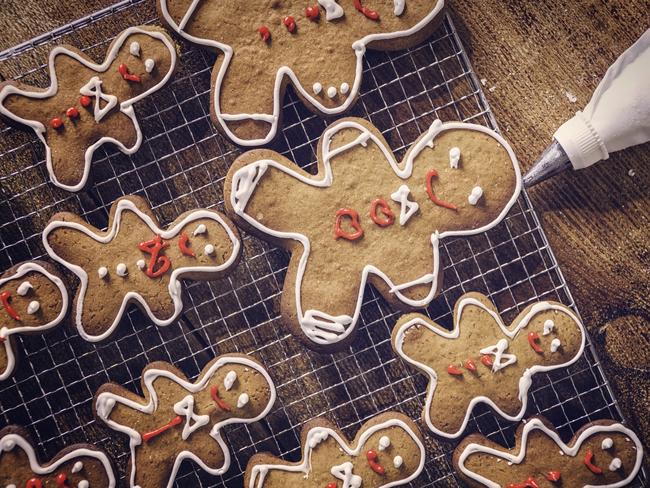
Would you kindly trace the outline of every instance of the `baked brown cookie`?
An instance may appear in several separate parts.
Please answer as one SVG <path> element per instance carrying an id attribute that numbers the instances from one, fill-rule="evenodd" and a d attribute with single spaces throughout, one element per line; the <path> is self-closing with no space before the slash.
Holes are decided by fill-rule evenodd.
<path id="1" fill-rule="evenodd" d="M 178 217 L 166 230 L 162 229 L 147 202 L 140 197 L 128 196 L 117 200 L 112 204 L 107 231 L 98 230 L 74 214 L 65 212 L 53 216 L 43 233 L 43 244 L 49 255 L 79 277 L 80 283 L 74 302 L 74 321 L 81 336 L 88 341 L 99 341 L 108 337 L 118 324 L 129 303 L 134 303 L 141 307 L 158 326 L 168 325 L 177 318 L 183 309 L 181 279 L 207 280 L 223 277 L 236 265 L 240 254 L 240 242 L 237 230 L 225 216 L 214 210 L 200 209 L 187 212 Z"/>
<path id="2" fill-rule="evenodd" d="M 442 277 L 439 259 L 439 240 L 447 236 L 476 234 L 496 225 L 516 201 L 521 185 L 520 174 L 514 154 L 504 139 L 485 127 L 471 124 L 435 122 L 410 148 L 401 163 L 397 162 L 380 132 L 366 120 L 350 118 L 338 121 L 327 128 L 319 141 L 317 175 L 310 174 L 279 154 L 265 149 L 254 150 L 241 155 L 231 167 L 225 181 L 226 209 L 238 225 L 256 235 L 286 248 L 292 253 L 281 302 L 282 315 L 292 332 L 310 347 L 323 352 L 338 351 L 351 343 L 362 303 L 365 283 L 370 283 L 393 305 L 409 309 L 426 306 L 439 293 Z"/>
<path id="3" fill-rule="evenodd" d="M 93 488 L 114 488 L 116 484 L 116 479 L 111 462 L 104 451 L 87 444 L 78 444 L 67 447 L 58 453 L 50 462 L 41 465 L 39 461 L 32 443 L 26 431 L 18 426 L 10 426 L 0 430 L 0 486 L 8 488 L 39 488 L 62 487 Z"/>
<path id="4" fill-rule="evenodd" d="M 68 294 L 64 283 L 58 272 L 50 264 L 40 261 L 28 261 L 12 267 L 0 276 L 0 343 L 5 346 L 0 348 L 0 380 L 4 380 L 11 376 L 14 371 L 16 363 L 16 336 L 23 334 L 41 334 L 61 323 L 65 316 L 68 308 Z"/>
<path id="5" fill-rule="evenodd" d="M 455 450 L 453 457 L 454 468 L 471 487 L 508 488 L 545 488 L 568 487 L 575 488 L 608 487 L 612 488 L 625 486 L 635 478 L 641 466 L 643 455 L 642 444 L 634 432 L 613 420 L 601 420 L 589 423 L 576 433 L 569 443 L 565 444 L 547 420 L 538 417 L 521 424 L 517 429 L 515 449 L 508 450 L 478 434 L 473 434 L 464 439 Z"/>
<path id="6" fill-rule="evenodd" d="M 505 325 L 496 308 L 486 296 L 478 293 L 466 293 L 455 303 L 453 328 L 451 332 L 422 314 L 409 314 L 400 318 L 393 331 L 392 344 L 396 353 L 408 362 L 429 376 L 428 392 L 423 417 L 431 431 L 441 436 L 453 438 L 460 436 L 465 429 L 473 408 L 479 403 L 486 403 L 508 420 L 517 421 L 524 417 L 527 404 L 527 395 L 534 374 L 569 366 L 581 357 L 585 343 L 585 330 L 579 319 L 568 307 L 556 302 L 540 302 L 532 304 L 523 310 L 509 326 Z"/>
<path id="7" fill-rule="evenodd" d="M 256 361 L 246 355 L 230 354 L 218 357 L 208 364 L 194 383 L 188 381 L 183 373 L 168 363 L 156 362 L 146 367 L 142 375 L 143 398 L 116 384 L 110 383 L 102 386 L 95 395 L 94 408 L 96 416 L 114 430 L 127 434 L 130 439 L 130 486 L 145 488 L 171 487 L 181 464 L 185 459 L 192 460 L 212 475 L 221 475 L 230 468 L 230 453 L 220 431 L 225 425 L 250 423 L 264 418 L 273 406 L 276 396 L 274 384 L 265 369 Z"/>
<path id="8" fill-rule="evenodd" d="M 12 121 L 30 127 L 45 145 L 47 169 L 53 184 L 68 191 L 79 191 L 86 185 L 94 151 L 106 142 L 114 143 L 123 153 L 131 154 L 138 150 L 142 142 L 142 135 L 133 106 L 138 101 L 165 85 L 174 71 L 176 62 L 176 46 L 162 29 L 150 26 L 126 28 L 111 44 L 103 63 L 97 64 L 72 46 L 57 46 L 51 52 L 49 58 L 50 87 L 43 89 L 11 81 L 0 84 L 0 113 Z"/>
<path id="9" fill-rule="evenodd" d="M 251 458 L 247 466 L 244 482 L 244 488 L 284 488 L 291 487 L 312 488 L 378 488 L 404 485 L 418 477 L 424 466 L 426 452 L 419 430 L 409 418 L 397 412 L 388 412 L 379 415 L 365 423 L 357 434 L 353 442 L 349 442 L 345 436 L 329 422 L 323 419 L 318 419 L 308 422 L 303 429 L 301 437 L 302 451 L 302 461 L 295 463 L 288 462 L 267 453 L 257 454 Z"/>
<path id="10" fill-rule="evenodd" d="M 162 21 L 186 40 L 220 53 L 212 72 L 211 113 L 215 125 L 236 144 L 251 146 L 266 144 L 276 136 L 280 124 L 282 103 L 287 86 L 292 85 L 299 97 L 308 108 L 320 115 L 338 115 L 349 109 L 356 99 L 360 89 L 365 49 L 396 50 L 413 46 L 429 36 L 442 18 L 444 0 L 399 0 L 381 2 L 368 0 L 312 0 L 308 1 L 282 0 L 275 1 L 255 0 L 244 3 L 234 0 L 158 0 L 159 14 Z"/>

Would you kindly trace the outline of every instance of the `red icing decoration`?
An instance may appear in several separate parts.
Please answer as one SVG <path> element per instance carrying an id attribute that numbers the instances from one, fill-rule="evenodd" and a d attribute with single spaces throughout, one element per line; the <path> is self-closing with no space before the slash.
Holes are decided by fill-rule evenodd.
<path id="1" fill-rule="evenodd" d="M 290 33 L 294 33 L 296 29 L 296 24 L 295 20 L 293 16 L 288 16 L 283 19 L 283 23 L 286 27 L 287 29 Z"/>
<path id="2" fill-rule="evenodd" d="M 183 254 L 187 256 L 194 257 L 196 257 L 194 252 L 190 249 L 188 244 L 189 240 L 189 238 L 186 233 L 182 232 L 180 236 L 179 243 L 179 248 L 182 253 Z"/>
<path id="3" fill-rule="evenodd" d="M 364 233 L 359 222 L 359 214 L 355 210 L 347 208 L 342 208 L 337 211 L 336 216 L 336 220 L 334 232 L 335 238 L 343 238 L 352 241 L 358 239 L 363 236 Z M 355 229 L 355 233 L 349 233 L 340 228 L 344 216 L 350 217 L 351 221 L 351 226 Z"/>
<path id="4" fill-rule="evenodd" d="M 561 475 L 560 471 L 549 471 L 547 475 L 547 480 L 554 482 L 560 481 Z"/>
<path id="5" fill-rule="evenodd" d="M 356 9 L 360 12 L 364 14 L 363 15 L 372 20 L 379 20 L 379 13 L 376 11 L 362 5 L 361 0 L 354 0 L 354 4 Z"/>
<path id="6" fill-rule="evenodd" d="M 306 7 L 306 12 L 305 10 L 306 15 L 310 20 L 314 21 L 318 20 L 320 13 L 318 6 L 308 6 L 310 7 Z"/>
<path id="7" fill-rule="evenodd" d="M 481 362 L 486 366 L 490 368 L 493 366 L 493 361 L 490 356 L 484 355 L 482 356 L 481 357 Z"/>
<path id="8" fill-rule="evenodd" d="M 79 112 L 77 108 L 75 107 L 71 107 L 66 110 L 66 116 L 71 119 L 77 118 L 79 116 Z"/>
<path id="9" fill-rule="evenodd" d="M 527 338 L 528 336 L 528 341 L 533 349 L 538 353 L 542 353 L 542 350 L 535 341 L 539 340 L 539 335 L 535 332 L 529 332 Z"/>
<path id="10" fill-rule="evenodd" d="M 331 482 L 327 484 L 326 488 L 337 488 L 337 483 L 335 482 Z"/>
<path id="11" fill-rule="evenodd" d="M 42 488 L 42 483 L 40 479 L 38 478 L 32 478 L 27 481 L 25 485 L 25 488 Z"/>
<path id="12" fill-rule="evenodd" d="M 56 478 L 56 482 L 57 486 L 62 487 L 64 487 L 68 485 L 68 479 L 66 474 L 64 473 L 59 473 Z"/>
<path id="13" fill-rule="evenodd" d="M 118 70 L 119 74 L 123 77 L 124 80 L 136 82 L 140 83 L 142 81 L 141 80 L 140 76 L 134 74 L 130 74 L 128 66 L 123 63 L 119 65 Z"/>
<path id="14" fill-rule="evenodd" d="M 264 42 L 268 42 L 270 40 L 271 36 L 270 30 L 265 26 L 261 26 L 258 30 L 259 33 L 261 37 Z"/>
<path id="15" fill-rule="evenodd" d="M 461 376 L 463 375 L 463 371 L 459 369 L 459 368 L 452 364 L 450 364 L 447 368 L 447 372 L 451 375 L 457 376 Z"/>
<path id="16" fill-rule="evenodd" d="M 225 401 L 220 398 L 218 394 L 218 390 L 216 386 L 212 386 L 210 390 L 210 393 L 213 400 L 217 405 L 220 408 L 225 411 L 231 412 L 231 408 Z"/>
<path id="17" fill-rule="evenodd" d="M 458 210 L 458 207 L 455 205 L 438 198 L 433 192 L 432 185 L 432 179 L 439 176 L 435 169 L 432 169 L 427 172 L 426 177 L 426 190 L 429 197 L 434 204 L 438 206 L 452 210 Z"/>
<path id="18" fill-rule="evenodd" d="M 369 450 L 366 454 L 367 460 L 369 465 L 372 470 L 378 474 L 383 475 L 385 474 L 385 469 L 377 462 L 378 456 L 377 452 L 373 450 Z"/>
<path id="19" fill-rule="evenodd" d="M 58 129 L 62 127 L 63 125 L 63 120 L 59 117 L 55 117 L 51 119 L 50 124 L 54 129 Z"/>
<path id="20" fill-rule="evenodd" d="M 143 442 L 147 442 L 151 439 L 163 433 L 173 427 L 179 425 L 182 421 L 182 416 L 178 416 L 173 418 L 170 422 L 155 430 L 142 435 Z"/>
<path id="21" fill-rule="evenodd" d="M 145 271 L 146 274 L 151 278 L 156 278 L 168 271 L 171 266 L 171 262 L 168 257 L 159 255 L 161 251 L 170 245 L 157 234 L 155 238 L 149 241 L 143 242 L 138 245 L 139 249 L 146 253 L 151 254 L 151 258 Z M 154 272 L 154 268 L 158 262 L 161 266 Z"/>
<path id="22" fill-rule="evenodd" d="M 586 453 L 584 461 L 584 463 L 591 472 L 595 474 L 602 474 L 603 470 L 599 467 L 593 463 L 594 454 L 593 453 L 591 449 L 589 449 Z"/>
<path id="23" fill-rule="evenodd" d="M 468 370 L 472 372 L 474 372 L 478 369 L 477 368 L 475 361 L 473 359 L 469 358 L 464 363 L 464 367 Z"/>
<path id="24" fill-rule="evenodd" d="M 370 217 L 373 221 L 373 222 L 381 227 L 385 227 L 393 224 L 395 220 L 395 216 L 385 199 L 379 198 L 372 201 L 371 206 L 370 213 Z M 377 215 L 378 208 L 385 218 L 382 218 Z"/>
<path id="25" fill-rule="evenodd" d="M 531 476 L 523 483 L 515 483 L 507 485 L 507 488 L 539 488 L 539 486 L 536 482 L 532 476 Z"/>
<path id="26" fill-rule="evenodd" d="M 0 293 L 0 300 L 4 309 L 6 310 L 10 317 L 17 321 L 21 321 L 21 319 L 17 312 L 11 307 L 10 303 L 11 296 L 10 292 L 7 291 Z"/>
<path id="27" fill-rule="evenodd" d="M 85 95 L 82 95 L 79 100 L 81 105 L 84 107 L 87 107 L 91 105 L 92 101 L 90 97 Z"/>

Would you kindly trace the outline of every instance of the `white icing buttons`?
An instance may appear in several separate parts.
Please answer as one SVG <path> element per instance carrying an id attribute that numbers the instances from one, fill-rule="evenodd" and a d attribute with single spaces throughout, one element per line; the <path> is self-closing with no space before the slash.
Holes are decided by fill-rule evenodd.
<path id="1" fill-rule="evenodd" d="M 144 259 L 139 259 L 136 264 L 139 269 L 143 270 L 146 266 L 146 264 Z"/>
<path id="2" fill-rule="evenodd" d="M 155 61 L 151 58 L 147 58 L 149 59 L 146 59 L 144 64 L 146 72 L 150 74 L 153 70 L 155 66 Z"/>
<path id="3" fill-rule="evenodd" d="M 322 89 L 323 88 L 321 83 L 317 82 L 315 83 L 314 83 L 312 88 L 315 95 L 317 95 L 321 93 Z"/>
<path id="4" fill-rule="evenodd" d="M 249 395 L 246 393 L 242 393 L 239 397 L 237 403 L 237 408 L 241 408 L 248 404 L 249 400 Z"/>
<path id="5" fill-rule="evenodd" d="M 116 272 L 118 276 L 124 277 L 128 274 L 128 270 L 126 264 L 123 263 L 119 263 L 116 268 Z"/>
<path id="6" fill-rule="evenodd" d="M 205 225 L 203 224 L 199 224 L 196 228 L 193 233 L 193 236 L 196 236 L 201 234 L 205 234 L 207 231 L 207 229 Z"/>
<path id="7" fill-rule="evenodd" d="M 16 488 L 16 485 L 12 484 L 8 485 L 7 484 L 6 488 Z"/>
<path id="8" fill-rule="evenodd" d="M 40 308 L 40 303 L 37 301 L 31 301 L 28 306 L 27 311 L 28 314 L 32 315 L 36 313 Z"/>
<path id="9" fill-rule="evenodd" d="M 224 379 L 224 387 L 226 391 L 229 391 L 232 387 L 237 378 L 237 375 L 235 371 L 229 371 L 225 378 Z"/>
<path id="10" fill-rule="evenodd" d="M 556 352 L 559 348 L 561 345 L 561 341 L 557 338 L 556 338 L 551 342 L 550 347 L 551 352 Z"/>
<path id="11" fill-rule="evenodd" d="M 345 83 L 342 83 L 339 90 L 341 94 L 345 95 L 349 92 L 350 88 L 349 84 L 344 82 Z"/>
<path id="12" fill-rule="evenodd" d="M 17 294 L 21 296 L 25 296 L 29 291 L 29 290 L 33 288 L 32 284 L 28 281 L 23 281 L 17 289 Z"/>
<path id="13" fill-rule="evenodd" d="M 89 482 L 86 480 L 82 480 L 77 484 L 78 488 L 88 488 L 89 486 Z"/>
<path id="14" fill-rule="evenodd" d="M 603 440 L 601 446 L 602 450 L 607 450 L 613 447 L 613 441 L 612 439 L 608 437 Z"/>
<path id="15" fill-rule="evenodd" d="M 208 255 L 213 255 L 215 252 L 215 247 L 211 244 L 207 244 L 204 249 L 205 254 Z"/>
<path id="16" fill-rule="evenodd" d="M 478 202 L 483 195 L 483 189 L 479 186 L 477 186 L 473 188 L 471 193 L 468 198 L 468 202 L 472 205 L 477 205 Z"/>
<path id="17" fill-rule="evenodd" d="M 611 471 L 615 471 L 619 470 L 622 466 L 622 462 L 621 462 L 620 458 L 614 458 L 611 462 L 609 466 L 609 470 Z"/>
<path id="18" fill-rule="evenodd" d="M 545 336 L 551 333 L 554 329 L 555 325 L 553 320 L 548 319 L 544 322 L 543 329 L 543 335 Z"/>
<path id="19" fill-rule="evenodd" d="M 459 148 L 457 147 L 452 147 L 449 152 L 449 160 L 450 166 L 451 168 L 458 169 L 461 152 Z"/>
<path id="20" fill-rule="evenodd" d="M 400 468 L 403 464 L 403 459 L 402 457 L 398 455 L 399 456 L 395 456 L 393 460 L 393 464 L 395 468 Z"/>
<path id="21" fill-rule="evenodd" d="M 99 278 L 103 279 L 107 276 L 108 272 L 108 270 L 107 268 L 102 266 L 98 270 L 98 274 Z"/>
<path id="22" fill-rule="evenodd" d="M 382 451 L 389 447 L 391 444 L 390 438 L 386 436 L 382 436 L 379 441 L 379 450 Z"/>
<path id="23" fill-rule="evenodd" d="M 332 86 L 330 86 L 327 90 L 327 95 L 329 98 L 333 98 L 337 95 L 337 91 L 336 87 Z"/>
<path id="24" fill-rule="evenodd" d="M 71 471 L 73 474 L 76 473 L 80 472 L 83 468 L 83 464 L 81 461 L 77 461 L 73 466 L 72 470 Z"/>
<path id="25" fill-rule="evenodd" d="M 140 52 L 140 46 L 138 42 L 137 41 L 133 41 L 130 45 L 129 49 L 131 54 L 135 56 L 139 56 Z"/>

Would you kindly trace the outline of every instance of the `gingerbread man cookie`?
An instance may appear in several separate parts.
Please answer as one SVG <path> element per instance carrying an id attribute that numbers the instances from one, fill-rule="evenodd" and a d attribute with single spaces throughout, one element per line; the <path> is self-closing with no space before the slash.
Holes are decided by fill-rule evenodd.
<path id="1" fill-rule="evenodd" d="M 270 2 L 263 0 L 248 1 L 246 5 L 218 0 L 158 0 L 160 17 L 171 29 L 189 41 L 220 53 L 212 73 L 212 96 L 211 115 L 216 126 L 236 144 L 251 146 L 266 144 L 276 136 L 280 124 L 282 103 L 287 86 L 291 85 L 308 108 L 321 115 L 337 115 L 349 109 L 356 99 L 360 89 L 365 49 L 396 50 L 413 46 L 428 37 L 442 17 L 445 0 L 399 0 L 380 2 L 363 2 L 359 0 L 312 0 L 308 2 L 285 0 Z"/>
<path id="2" fill-rule="evenodd" d="M 0 380 L 4 380 L 11 376 L 15 368 L 16 358 L 14 350 L 16 336 L 22 334 L 40 334 L 58 325 L 65 317 L 68 307 L 68 294 L 65 286 L 60 276 L 51 265 L 40 261 L 32 261 L 20 264 L 6 271 L 0 278 L 0 342 L 5 346 L 0 348 Z"/>
<path id="3" fill-rule="evenodd" d="M 453 458 L 455 468 L 470 487 L 507 488 L 550 488 L 563 487 L 580 488 L 607 487 L 612 488 L 626 486 L 635 478 L 641 466 L 643 455 L 642 444 L 634 432 L 613 420 L 600 420 L 588 424 L 578 431 L 568 444 L 564 443 L 548 421 L 538 416 L 517 427 L 515 449 L 508 450 L 478 434 L 471 435 L 464 439 L 455 450 Z"/>
<path id="4" fill-rule="evenodd" d="M 15 426 L 10 426 L 0 430 L 0 486 L 8 488 L 48 488 L 52 487 L 71 488 L 114 488 L 116 484 L 116 478 L 110 461 L 105 452 L 90 445 L 80 444 L 67 447 L 58 453 L 49 463 L 41 464 L 38 459 L 31 441 L 25 430 Z"/>
<path id="5" fill-rule="evenodd" d="M 166 326 L 176 319 L 183 309 L 181 279 L 187 278 L 198 280 L 216 279 L 225 275 L 236 265 L 240 252 L 240 243 L 237 230 L 225 216 L 213 210 L 202 209 L 186 212 L 178 218 L 165 230 L 161 229 L 147 202 L 140 197 L 130 196 L 119 199 L 112 205 L 107 232 L 100 231 L 73 214 L 65 212 L 54 215 L 43 233 L 43 244 L 50 256 L 79 277 L 80 283 L 74 302 L 74 320 L 80 335 L 85 339 L 93 342 L 102 340 L 109 336 L 118 324 L 129 303 L 137 303 L 157 325 Z"/>
<path id="6" fill-rule="evenodd" d="M 131 453 L 129 486 L 144 488 L 172 487 L 181 462 L 186 459 L 191 460 L 212 475 L 221 475 L 230 468 L 230 451 L 221 434 L 221 428 L 226 425 L 252 423 L 266 416 L 274 404 L 276 396 L 274 384 L 265 369 L 256 361 L 245 355 L 230 354 L 218 357 L 207 365 L 195 383 L 189 382 L 181 371 L 164 362 L 151 363 L 143 372 L 142 379 L 144 399 L 118 385 L 110 383 L 102 386 L 95 396 L 94 409 L 97 417 L 113 429 L 129 435 Z"/>
<path id="7" fill-rule="evenodd" d="M 123 153 L 131 154 L 138 150 L 142 142 L 142 135 L 133 106 L 138 101 L 165 85 L 175 69 L 176 59 L 175 44 L 161 28 L 142 26 L 126 29 L 113 41 L 102 64 L 97 64 L 72 46 L 57 46 L 50 53 L 49 62 L 50 86 L 45 90 L 11 81 L 0 85 L 0 113 L 15 122 L 31 127 L 45 146 L 47 168 L 54 185 L 69 191 L 79 191 L 86 185 L 94 151 L 106 142 L 114 143 Z"/>
<path id="8" fill-rule="evenodd" d="M 388 412 L 375 417 L 363 425 L 353 442 L 349 442 L 342 433 L 326 420 L 319 419 L 306 423 L 301 438 L 302 447 L 302 462 L 292 463 L 279 459 L 267 453 L 257 454 L 251 458 L 247 466 L 244 483 L 244 488 L 284 488 L 291 487 L 312 488 L 377 488 L 399 486 L 406 484 L 418 477 L 424 466 L 426 452 L 419 430 L 409 418 L 397 412 Z"/>
<path id="9" fill-rule="evenodd" d="M 584 326 L 568 307 L 554 302 L 538 302 L 525 308 L 509 327 L 504 324 L 495 307 L 487 297 L 478 293 L 467 293 L 457 301 L 454 311 L 454 329 L 450 331 L 420 314 L 411 314 L 401 317 L 393 331 L 392 347 L 402 358 L 429 376 L 428 392 L 423 417 L 431 431 L 445 437 L 456 438 L 465 430 L 471 413 L 477 403 L 486 403 L 508 420 L 515 421 L 522 419 L 526 409 L 528 392 L 534 374 L 565 367 L 575 362 L 582 354 L 585 343 Z"/>
<path id="10" fill-rule="evenodd" d="M 515 156 L 505 140 L 483 126 L 435 121 L 427 132 L 413 144 L 401 163 L 397 162 L 380 132 L 367 121 L 349 118 L 340 120 L 326 129 L 319 142 L 317 175 L 310 174 L 282 156 L 269 150 L 254 150 L 239 156 L 227 175 L 225 189 L 227 211 L 239 225 L 258 236 L 283 246 L 292 252 L 281 304 L 282 314 L 292 331 L 310 347 L 320 351 L 340 350 L 351 343 L 360 312 L 365 284 L 369 281 L 392 304 L 408 308 L 425 307 L 439 292 L 442 277 L 439 259 L 439 240 L 447 236 L 476 234 L 496 225 L 516 201 L 522 183 Z"/>

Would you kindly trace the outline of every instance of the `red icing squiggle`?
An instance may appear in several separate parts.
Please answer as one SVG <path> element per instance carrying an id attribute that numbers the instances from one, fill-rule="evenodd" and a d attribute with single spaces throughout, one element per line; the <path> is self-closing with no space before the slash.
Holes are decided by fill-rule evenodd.
<path id="1" fill-rule="evenodd" d="M 179 425 L 182 421 L 182 416 L 178 416 L 173 418 L 170 422 L 157 429 L 153 431 L 142 434 L 142 438 L 144 442 L 148 442 L 151 439 L 163 433 L 173 427 Z"/>
<path id="2" fill-rule="evenodd" d="M 381 227 L 389 226 L 393 224 L 395 220 L 395 216 L 385 199 L 381 198 L 374 199 L 371 204 L 370 217 L 373 221 L 373 222 Z M 377 209 L 383 214 L 384 218 L 377 215 Z"/>
<path id="3" fill-rule="evenodd" d="M 427 172 L 426 177 L 426 190 L 428 195 L 430 199 L 435 205 L 452 210 L 457 211 L 458 207 L 451 203 L 445 201 L 439 198 L 433 193 L 432 184 L 432 179 L 439 176 L 435 169 L 432 169 Z"/>
<path id="4" fill-rule="evenodd" d="M 343 238 L 352 241 L 356 240 L 362 237 L 364 233 L 359 222 L 359 215 L 357 211 L 349 208 L 342 208 L 337 211 L 336 216 L 336 220 L 334 232 L 335 238 Z M 351 226 L 356 230 L 352 233 L 345 232 L 341 227 L 342 222 L 344 217 L 349 217 Z"/>
<path id="5" fill-rule="evenodd" d="M 385 469 L 377 462 L 378 456 L 377 452 L 373 450 L 369 450 L 366 454 L 367 461 L 371 469 L 378 474 L 383 475 L 385 474 Z"/>
<path id="6" fill-rule="evenodd" d="M 369 19 L 374 20 L 379 20 L 379 13 L 376 11 L 362 5 L 361 0 L 354 0 L 354 4 L 356 9 Z"/>
<path id="7" fill-rule="evenodd" d="M 192 257 L 196 257 L 195 253 L 190 249 L 189 244 L 189 238 L 186 233 L 185 234 L 184 232 L 180 234 L 179 243 L 179 248 L 183 255 L 189 256 Z"/>
<path id="8" fill-rule="evenodd" d="M 159 255 L 161 251 L 169 246 L 169 243 L 163 240 L 160 235 L 156 235 L 153 239 L 139 244 L 138 246 L 140 250 L 151 255 L 147 268 L 144 272 L 151 278 L 156 278 L 168 271 L 171 266 L 171 262 L 168 257 Z M 154 270 L 157 264 L 159 264 L 158 269 Z"/>
<path id="9" fill-rule="evenodd" d="M 535 332 L 529 332 L 527 337 L 528 341 L 531 346 L 537 353 L 542 353 L 543 351 L 542 350 L 536 342 L 538 339 L 539 341 L 539 335 Z"/>
<path id="10" fill-rule="evenodd" d="M 140 83 L 142 81 L 141 80 L 140 76 L 134 74 L 130 74 L 128 66 L 123 63 L 119 65 L 118 70 L 119 74 L 123 77 L 124 80 Z"/>
<path id="11" fill-rule="evenodd" d="M 594 457 L 593 451 L 590 449 L 586 452 L 585 456 L 584 463 L 589 470 L 593 473 L 596 474 L 603 474 L 603 470 L 592 462 Z"/>
<path id="12" fill-rule="evenodd" d="M 226 411 L 230 412 L 231 408 L 224 400 L 219 397 L 218 390 L 216 386 L 212 386 L 214 387 L 211 387 L 210 392 L 212 398 L 216 405 L 223 410 Z"/>
<path id="13" fill-rule="evenodd" d="M 10 304 L 11 296 L 10 292 L 7 291 L 0 293 L 0 300 L 4 309 L 6 310 L 10 317 L 17 321 L 21 321 L 21 319 L 17 312 L 13 308 Z"/>

